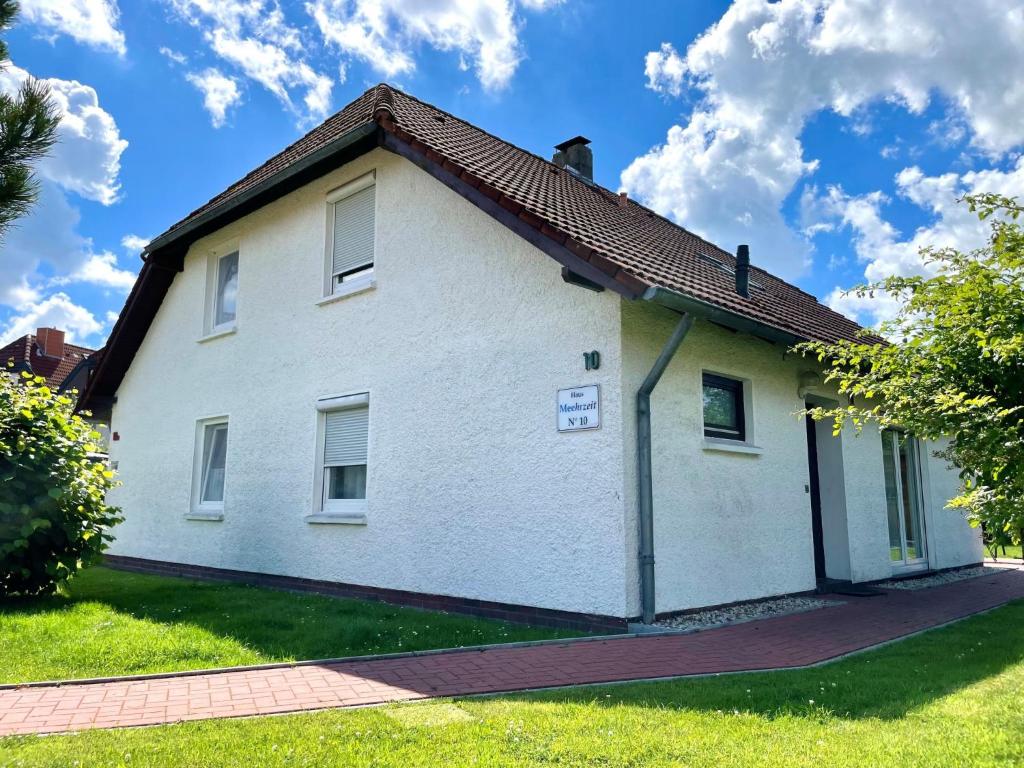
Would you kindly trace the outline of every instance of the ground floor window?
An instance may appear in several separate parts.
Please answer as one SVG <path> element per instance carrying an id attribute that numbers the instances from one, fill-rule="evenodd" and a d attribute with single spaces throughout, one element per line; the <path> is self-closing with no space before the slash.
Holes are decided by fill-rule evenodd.
<path id="1" fill-rule="evenodd" d="M 704 372 L 702 379 L 703 419 L 705 437 L 720 438 L 742 441 L 746 440 L 743 385 L 742 381 Z"/>
<path id="2" fill-rule="evenodd" d="M 890 552 L 890 558 L 894 566 L 911 565 L 926 563 L 926 549 L 924 531 L 922 492 L 918 445 L 916 440 L 902 431 L 889 429 L 882 432 L 882 441 Z"/>
<path id="3" fill-rule="evenodd" d="M 228 433 L 228 421 L 226 417 L 203 419 L 198 423 L 197 432 L 193 495 L 193 507 L 199 510 L 220 510 L 223 506 L 225 494 L 226 464 Z"/>
<path id="4" fill-rule="evenodd" d="M 322 511 L 348 513 L 354 511 L 353 504 L 365 504 L 367 493 L 367 469 L 369 414 L 369 400 L 367 394 L 359 394 L 330 399 L 319 403 L 318 408 L 322 415 L 320 438 L 321 459 Z"/>

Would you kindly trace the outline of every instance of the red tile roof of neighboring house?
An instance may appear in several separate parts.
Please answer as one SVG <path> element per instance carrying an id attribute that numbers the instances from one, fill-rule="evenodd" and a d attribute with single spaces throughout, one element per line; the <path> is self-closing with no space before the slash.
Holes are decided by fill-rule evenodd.
<path id="1" fill-rule="evenodd" d="M 191 242 L 355 157 L 342 149 L 360 146 L 359 154 L 377 146 L 407 157 L 570 268 L 630 298 L 637 298 L 650 288 L 664 288 L 724 316 L 776 332 L 779 338 L 832 341 L 857 338 L 859 325 L 819 303 L 813 296 L 753 265 L 749 298 L 736 293 L 733 255 L 634 201 L 621 201 L 620 196 L 384 83 L 371 88 L 325 122 L 182 219 L 148 245 L 149 258 L 111 335 L 110 349 L 98 366 L 89 392 L 112 397 Z M 756 263 L 757 243 L 751 247 Z"/>
<path id="2" fill-rule="evenodd" d="M 26 370 L 45 378 L 49 387 L 53 389 L 58 389 L 71 372 L 85 359 L 94 354 L 95 350 L 85 347 L 64 343 L 64 355 L 60 357 L 44 356 L 34 334 L 29 334 L 19 338 L 0 348 L 0 366 L 6 367 L 11 363 L 16 371 Z"/>

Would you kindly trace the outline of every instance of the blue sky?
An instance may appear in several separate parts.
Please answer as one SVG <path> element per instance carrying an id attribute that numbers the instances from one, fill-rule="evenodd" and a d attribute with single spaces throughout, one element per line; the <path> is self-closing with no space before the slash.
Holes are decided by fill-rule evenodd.
<path id="1" fill-rule="evenodd" d="M 841 290 L 869 278 L 926 271 L 916 252 L 921 244 L 977 246 L 986 232 L 954 200 L 967 190 L 1023 193 L 1024 88 L 1015 76 L 1024 62 L 1024 8 L 1001 0 L 958 5 L 944 0 L 907 0 L 896 8 L 869 0 L 764 0 L 621 3 L 586 0 L 131 0 L 22 0 L 23 18 L 6 36 L 13 56 L 0 82 L 9 91 L 28 75 L 50 80 L 65 115 L 61 143 L 40 170 L 40 205 L 0 246 L 0 332 L 4 341 L 47 323 L 64 327 L 80 342 L 101 345 L 137 271 L 141 245 L 374 84 L 383 79 L 534 152 L 547 155 L 555 143 L 581 132 L 593 141 L 596 180 L 628 193 L 729 250 L 747 241 L 754 260 L 866 324 L 885 317 L 893 309 L 884 298 L 872 302 L 842 297 Z"/>

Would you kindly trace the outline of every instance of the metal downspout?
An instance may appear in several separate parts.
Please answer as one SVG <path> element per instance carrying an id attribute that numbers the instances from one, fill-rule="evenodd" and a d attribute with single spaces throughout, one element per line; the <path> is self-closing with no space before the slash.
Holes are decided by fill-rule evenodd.
<path id="1" fill-rule="evenodd" d="M 683 313 L 678 323 L 637 393 L 637 425 L 640 540 L 639 553 L 642 619 L 643 624 L 652 624 L 655 618 L 655 576 L 652 466 L 651 439 L 650 398 L 655 387 L 693 324 L 693 316 L 688 313 Z"/>

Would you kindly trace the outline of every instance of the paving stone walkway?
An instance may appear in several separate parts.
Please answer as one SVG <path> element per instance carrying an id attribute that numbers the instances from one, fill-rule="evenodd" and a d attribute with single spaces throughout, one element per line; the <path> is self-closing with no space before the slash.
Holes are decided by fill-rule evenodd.
<path id="1" fill-rule="evenodd" d="M 62 732 L 93 728 L 140 726 L 209 718 L 248 716 L 451 696 L 505 692 L 539 688 L 729 672 L 792 668 L 821 662 L 955 620 L 1024 597 L 1024 569 L 1007 567 L 993 568 L 992 575 L 918 591 L 889 591 L 878 597 L 844 597 L 842 606 L 734 625 L 698 633 L 591 640 L 392 658 L 160 677 L 85 684 L 0 689 L 0 735 Z"/>

